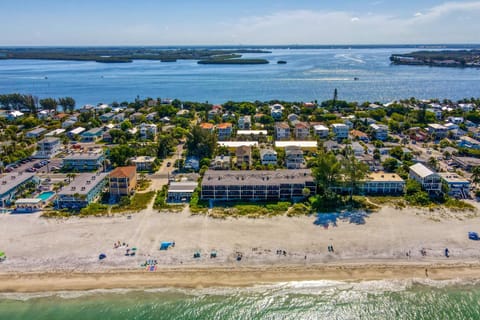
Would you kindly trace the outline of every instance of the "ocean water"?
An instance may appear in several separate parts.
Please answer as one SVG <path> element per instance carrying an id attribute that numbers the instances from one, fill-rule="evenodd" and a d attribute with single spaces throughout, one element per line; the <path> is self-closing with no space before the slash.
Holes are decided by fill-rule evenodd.
<path id="1" fill-rule="evenodd" d="M 32 320 L 77 319 L 139 319 L 196 319 L 349 319 L 480 319 L 480 284 L 464 284 L 453 281 L 394 281 L 390 280 L 353 283 L 329 281 L 295 282 L 245 288 L 227 288 L 187 290 L 175 289 L 165 289 L 141 291 L 127 291 L 123 290 L 29 294 L 4 294 L 0 296 L 0 319 L 28 319 Z"/>
<path id="2" fill-rule="evenodd" d="M 389 57 L 392 53 L 412 52 L 413 48 L 360 48 L 331 49 L 272 49 L 272 54 L 244 54 L 245 57 L 267 58 L 271 63 L 267 65 L 200 65 L 193 61 L 180 60 L 174 63 L 164 63 L 156 61 L 136 61 L 124 64 L 106 64 L 90 62 L 26 60 L 0 60 L 0 93 L 28 93 L 41 97 L 52 97 L 73 96 L 78 105 L 127 101 L 131 101 L 138 96 L 142 98 L 151 97 L 174 98 L 193 101 L 220 103 L 230 100 L 239 101 L 265 101 L 273 99 L 292 101 L 321 101 L 332 98 L 334 89 L 338 88 L 339 98 L 351 101 L 372 101 L 387 102 L 397 99 L 413 97 L 422 98 L 458 99 L 480 96 L 480 70 L 471 68 L 435 68 L 424 66 L 390 66 Z M 287 60 L 287 65 L 277 65 L 277 60 Z"/>

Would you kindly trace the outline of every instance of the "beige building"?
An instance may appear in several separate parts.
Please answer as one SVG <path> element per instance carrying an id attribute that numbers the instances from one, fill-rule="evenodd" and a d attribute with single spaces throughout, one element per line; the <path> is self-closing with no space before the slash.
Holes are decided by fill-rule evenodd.
<path id="1" fill-rule="evenodd" d="M 119 197 L 124 196 L 128 196 L 134 193 L 136 186 L 137 179 L 136 178 L 136 166 L 129 166 L 127 167 L 117 167 L 110 173 L 109 178 L 109 186 L 110 196 Z"/>

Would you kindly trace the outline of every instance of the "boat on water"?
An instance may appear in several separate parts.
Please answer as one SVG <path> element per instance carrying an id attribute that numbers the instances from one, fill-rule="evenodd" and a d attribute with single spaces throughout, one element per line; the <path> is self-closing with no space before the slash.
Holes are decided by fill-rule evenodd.
<path id="1" fill-rule="evenodd" d="M 352 78 L 355 80 L 353 81 L 356 81 L 360 79 L 357 77 Z"/>
<path id="2" fill-rule="evenodd" d="M 287 64 L 287 61 L 282 60 L 280 60 L 276 62 L 278 63 L 276 64 Z"/>

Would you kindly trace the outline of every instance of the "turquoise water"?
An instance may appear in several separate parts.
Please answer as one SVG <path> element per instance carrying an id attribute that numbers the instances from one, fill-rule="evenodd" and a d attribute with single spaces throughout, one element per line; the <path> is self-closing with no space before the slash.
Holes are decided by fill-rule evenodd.
<path id="1" fill-rule="evenodd" d="M 53 294 L 35 294 L 29 295 L 7 294 L 0 296 L 0 319 L 36 319 L 40 320 L 55 319 L 139 319 L 304 319 L 480 319 L 480 286 L 475 284 L 456 284 L 452 282 L 372 281 L 351 284 L 331 281 L 317 281 L 313 282 L 297 282 L 247 288 L 228 288 L 193 290 L 168 289 L 144 291 L 115 291 L 77 292 Z"/>
<path id="2" fill-rule="evenodd" d="M 16 60 L 0 60 L 0 93 L 22 92 L 42 97 L 52 96 L 56 97 L 71 96 L 75 98 L 78 105 L 117 101 L 132 101 L 137 95 L 143 98 L 150 97 L 177 98 L 184 100 L 219 103 L 230 100 L 247 101 L 279 99 L 291 101 L 307 101 L 332 99 L 334 88 L 338 89 L 339 98 L 352 101 L 373 101 L 388 102 L 394 99 L 415 97 L 419 98 L 460 99 L 466 97 L 478 96 L 480 91 L 480 70 L 472 68 L 435 68 L 424 66 L 391 66 L 389 60 L 390 54 L 410 52 L 412 48 L 398 48 L 338 49 L 273 49 L 271 54 L 246 54 L 245 57 L 267 58 L 272 63 L 265 65 L 200 65 L 193 61 L 180 61 L 173 63 L 163 63 L 156 61 L 136 61 L 124 64 L 68 61 Z M 287 65 L 277 65 L 277 60 L 287 60 Z"/>
<path id="3" fill-rule="evenodd" d="M 36 197 L 42 200 L 42 201 L 46 201 L 52 197 L 55 193 L 56 192 L 50 191 L 45 191 L 47 192 L 43 192 Z"/>

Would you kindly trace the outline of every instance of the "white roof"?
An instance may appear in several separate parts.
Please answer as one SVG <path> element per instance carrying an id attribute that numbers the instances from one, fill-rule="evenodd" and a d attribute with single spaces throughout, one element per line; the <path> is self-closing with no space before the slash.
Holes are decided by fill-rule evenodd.
<path id="1" fill-rule="evenodd" d="M 275 147 L 282 148 L 288 147 L 291 146 L 295 146 L 303 148 L 316 148 L 319 146 L 318 145 L 317 141 L 275 141 Z"/>
<path id="2" fill-rule="evenodd" d="M 70 131 L 71 134 L 79 134 L 86 130 L 86 129 L 82 127 L 78 127 Z"/>
<path id="3" fill-rule="evenodd" d="M 329 130 L 326 126 L 319 124 L 320 125 L 315 125 L 314 128 L 314 130 L 318 131 L 325 130 Z"/>
<path id="4" fill-rule="evenodd" d="M 262 134 L 263 135 L 267 135 L 267 130 L 238 130 L 237 133 L 237 135 L 258 135 Z"/>
<path id="5" fill-rule="evenodd" d="M 220 141 L 219 140 L 218 145 L 223 146 L 230 148 L 237 148 L 241 146 L 245 146 L 256 147 L 258 146 L 258 142 L 254 141 Z"/>
<path id="6" fill-rule="evenodd" d="M 434 123 L 430 124 L 428 124 L 428 126 L 434 129 L 447 129 L 442 125 Z"/>
<path id="7" fill-rule="evenodd" d="M 46 134 L 46 136 L 53 136 L 61 134 L 65 132 L 67 130 L 63 129 L 56 129 Z"/>
<path id="8" fill-rule="evenodd" d="M 421 163 L 417 163 L 417 164 L 411 166 L 410 169 L 412 171 L 422 178 L 424 178 L 435 173 L 433 171 L 422 164 Z"/>
<path id="9" fill-rule="evenodd" d="M 17 117 L 22 116 L 25 114 L 19 111 L 15 110 L 13 112 L 12 110 L 9 114 L 14 117 Z"/>
<path id="10" fill-rule="evenodd" d="M 471 183 L 466 179 L 462 177 L 455 173 L 445 172 L 441 173 L 439 173 L 439 174 L 444 181 L 451 183 L 460 183 L 467 184 Z"/>
<path id="11" fill-rule="evenodd" d="M 37 204 L 42 202 L 42 199 L 38 198 L 20 198 L 22 199 L 17 199 L 15 202 L 16 205 L 23 204 Z"/>
<path id="12" fill-rule="evenodd" d="M 343 123 L 336 123 L 332 124 L 332 127 L 337 128 L 343 128 L 347 127 L 347 125 Z"/>

